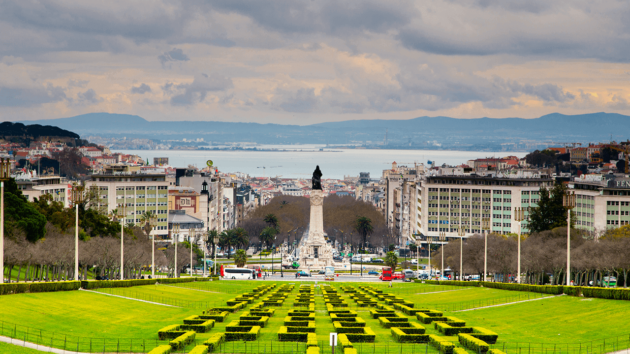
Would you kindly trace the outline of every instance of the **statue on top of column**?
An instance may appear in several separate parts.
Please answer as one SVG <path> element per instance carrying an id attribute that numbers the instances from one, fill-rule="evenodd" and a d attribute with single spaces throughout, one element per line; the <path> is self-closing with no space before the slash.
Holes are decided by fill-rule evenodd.
<path id="1" fill-rule="evenodd" d="M 312 183 L 312 189 L 315 190 L 322 190 L 321 183 L 322 172 L 321 171 L 319 168 L 319 166 L 317 164 L 315 171 L 313 172 Z"/>

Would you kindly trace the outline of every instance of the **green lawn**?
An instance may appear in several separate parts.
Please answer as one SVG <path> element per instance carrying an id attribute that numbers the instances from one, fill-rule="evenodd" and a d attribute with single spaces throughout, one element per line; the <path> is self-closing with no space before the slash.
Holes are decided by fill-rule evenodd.
<path id="1" fill-rule="evenodd" d="M 0 342 L 0 353 L 22 354 L 40 354 L 43 352 L 38 350 L 26 348 L 16 345 Z"/>
<path id="2" fill-rule="evenodd" d="M 630 330 L 628 326 L 630 315 L 630 305 L 627 301 L 613 300 L 588 299 L 564 296 L 548 299 L 490 308 L 455 313 L 454 316 L 487 328 L 499 333 L 499 343 L 506 343 L 522 342 L 559 344 L 566 343 L 586 343 L 590 341 L 596 341 L 599 345 L 606 339 L 622 335 L 622 343 L 627 347 Z M 607 346 L 616 343 L 612 339 L 608 341 Z"/>
<path id="3" fill-rule="evenodd" d="M 588 353 L 605 353 L 628 347 L 628 319 L 630 315 L 630 302 L 610 300 L 584 299 L 566 296 L 461 312 L 452 310 L 459 307 L 470 308 L 517 300 L 541 295 L 485 288 L 438 286 L 416 283 L 396 283 L 392 289 L 385 283 L 351 283 L 331 282 L 338 292 L 377 335 L 375 343 L 356 344 L 360 353 L 438 353 L 433 347 L 422 344 L 401 344 L 394 342 L 390 329 L 381 327 L 379 321 L 371 318 L 368 308 L 359 308 L 341 289 L 342 285 L 356 287 L 369 285 L 415 303 L 417 307 L 450 308 L 445 314 L 465 320 L 468 326 L 484 327 L 500 334 L 495 348 L 506 348 L 508 353 L 527 350 L 529 354 L 555 353 L 585 353 L 588 345 Z M 183 318 L 204 311 L 204 303 L 224 306 L 225 301 L 269 282 L 253 281 L 214 281 L 100 290 L 140 298 L 151 298 L 163 303 L 181 301 L 200 305 L 181 308 L 168 307 L 80 291 L 10 295 L 0 296 L 0 334 L 38 343 L 66 349 L 97 352 L 146 352 L 162 342 L 157 340 L 157 330 L 168 325 L 183 323 Z M 290 281 L 274 282 L 278 285 L 294 283 L 295 287 L 283 307 L 278 308 L 256 342 L 228 342 L 223 349 L 227 352 L 245 350 L 250 353 L 298 353 L 304 351 L 303 343 L 277 342 L 277 334 L 297 295 L 299 286 L 314 282 L 294 282 Z M 318 287 L 315 293 L 316 315 L 316 334 L 326 354 L 329 334 L 334 328 L 324 304 L 321 291 Z M 214 333 L 224 332 L 227 325 L 260 300 L 229 316 L 225 322 L 217 324 L 209 333 L 197 334 L 198 345 Z M 10 346 L 6 350 L 0 343 L 0 352 L 29 353 L 34 351 Z M 438 334 L 433 325 L 423 324 L 428 334 Z M 619 342 L 611 338 L 622 335 Z M 457 343 L 457 337 L 451 337 L 452 343 Z M 415 318 L 408 316 L 410 321 L 418 322 Z"/>

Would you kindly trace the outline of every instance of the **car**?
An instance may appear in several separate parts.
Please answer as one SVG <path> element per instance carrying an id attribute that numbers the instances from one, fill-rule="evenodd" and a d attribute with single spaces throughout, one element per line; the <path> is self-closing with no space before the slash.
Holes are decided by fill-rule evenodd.
<path id="1" fill-rule="evenodd" d="M 404 277 L 403 273 L 401 272 L 394 272 L 392 276 L 392 279 L 403 279 Z"/>
<path id="2" fill-rule="evenodd" d="M 326 274 L 325 270 L 321 270 L 316 274 L 321 275 L 325 275 Z"/>
<path id="3" fill-rule="evenodd" d="M 370 270 L 368 273 L 368 275 L 380 275 L 380 273 L 378 271 L 374 270 Z"/>
<path id="4" fill-rule="evenodd" d="M 343 261 L 343 257 L 337 256 L 339 257 L 333 257 L 333 260 L 338 262 L 342 262 Z"/>
<path id="5" fill-rule="evenodd" d="M 301 276 L 311 277 L 311 274 L 306 272 L 306 271 L 301 270 L 297 272 L 296 275 Z"/>
<path id="6" fill-rule="evenodd" d="M 385 262 L 381 259 L 379 259 L 373 258 L 372 261 L 372 263 L 383 263 Z"/>
<path id="7" fill-rule="evenodd" d="M 412 259 L 411 262 L 411 264 L 416 265 L 418 264 L 418 260 L 416 259 Z"/>

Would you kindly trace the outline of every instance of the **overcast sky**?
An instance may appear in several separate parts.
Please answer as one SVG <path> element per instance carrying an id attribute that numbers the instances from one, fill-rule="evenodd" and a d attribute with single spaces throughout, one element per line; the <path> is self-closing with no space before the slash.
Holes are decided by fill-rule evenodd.
<path id="1" fill-rule="evenodd" d="M 351 119 L 407 119 L 420 116 L 483 117 L 535 117 L 554 112 L 573 114 L 605 111 L 630 114 L 630 5 L 624 0 L 524 0 L 447 0 L 439 1 L 379 0 L 278 0 L 151 1 L 0 0 L 0 121 L 67 117 L 92 112 L 133 113 L 150 120 L 212 120 L 298 124 Z"/>

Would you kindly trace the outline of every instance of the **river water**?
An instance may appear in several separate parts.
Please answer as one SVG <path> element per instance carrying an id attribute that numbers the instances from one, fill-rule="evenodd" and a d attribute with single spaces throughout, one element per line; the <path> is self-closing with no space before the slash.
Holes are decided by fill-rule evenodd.
<path id="1" fill-rule="evenodd" d="M 305 145 L 299 146 L 293 145 L 280 147 L 268 145 L 257 148 L 286 148 L 292 151 L 271 151 L 227 150 L 206 151 L 164 150 L 119 150 L 114 152 L 138 155 L 152 163 L 154 157 L 168 157 L 170 165 L 176 167 L 186 167 L 191 164 L 201 168 L 206 166 L 206 160 L 213 160 L 215 166 L 222 172 L 242 172 L 256 177 L 269 176 L 281 176 L 287 178 L 310 178 L 316 165 L 320 166 L 324 178 L 340 179 L 346 176 L 358 176 L 360 172 L 369 172 L 372 178 L 380 178 L 384 169 L 391 168 L 391 164 L 395 161 L 400 165 L 412 165 L 416 162 L 426 164 L 429 159 L 437 164 L 459 165 L 472 159 L 490 157 L 502 157 L 510 155 L 521 157 L 525 156 L 526 152 L 497 152 L 410 150 L 362 149 L 328 149 L 314 145 Z"/>

